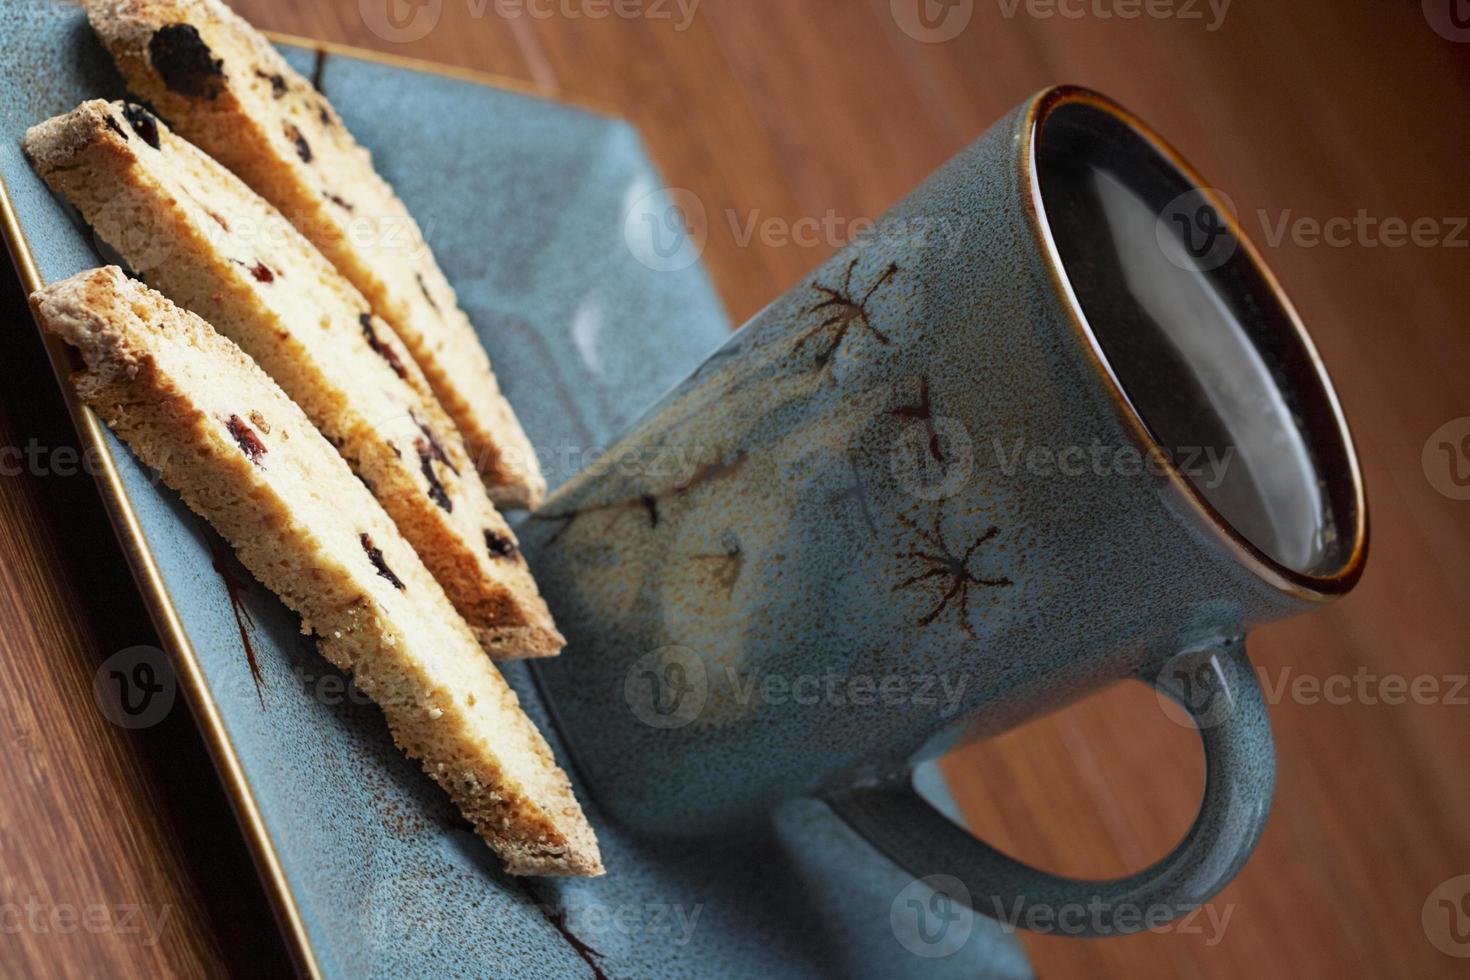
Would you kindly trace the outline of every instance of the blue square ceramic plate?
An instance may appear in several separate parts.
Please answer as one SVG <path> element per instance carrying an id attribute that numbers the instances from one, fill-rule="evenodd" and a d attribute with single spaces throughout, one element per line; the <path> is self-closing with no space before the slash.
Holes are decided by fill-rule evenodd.
<path id="1" fill-rule="evenodd" d="M 63 384 L 82 438 L 103 453 L 103 497 L 169 651 L 177 683 L 200 724 L 303 972 L 326 976 L 1012 976 L 1030 972 L 1013 938 L 966 913 L 950 926 L 963 931 L 937 950 L 915 943 L 906 919 L 917 886 L 813 801 L 795 803 L 753 838 L 698 846 L 628 838 L 590 810 L 610 873 L 596 880 L 525 881 L 508 878 L 434 785 L 395 749 L 375 708 L 353 693 L 298 634 L 298 620 L 258 585 L 246 584 L 239 598 L 251 628 L 262 681 L 253 682 L 227 583 L 215 569 L 216 536 L 129 454 Z M 724 339 L 730 327 L 699 265 L 657 272 L 637 260 L 623 239 L 628 208 L 661 187 L 634 131 L 620 120 L 536 98 L 504 82 L 283 38 L 280 45 L 297 69 L 316 78 L 419 220 L 489 350 L 503 385 L 537 447 L 546 447 L 552 484 L 568 478 L 565 462 L 609 440 Z M 76 5 L 55 0 L 6 0 L 0 8 L 0 178 L 0 218 L 23 285 L 28 291 L 101 263 L 92 240 L 30 171 L 19 148 L 25 128 L 91 97 L 119 98 L 123 87 Z M 531 672 L 519 664 L 505 671 L 534 718 L 550 726 Z M 66 351 L 47 347 L 61 374 L 69 369 Z M 250 578 L 226 559 L 224 572 L 248 584 Z"/>

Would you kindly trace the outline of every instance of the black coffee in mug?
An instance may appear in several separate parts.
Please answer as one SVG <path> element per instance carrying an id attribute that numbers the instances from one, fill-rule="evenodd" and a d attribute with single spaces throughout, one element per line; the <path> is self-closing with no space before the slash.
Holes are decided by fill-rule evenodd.
<path id="1" fill-rule="evenodd" d="M 1287 316 L 1258 267 L 1247 258 L 1218 197 L 1185 183 L 1176 170 L 1143 141 L 1119 138 L 1120 121 L 1090 105 L 1077 104 L 1060 108 L 1047 119 L 1036 146 L 1036 168 L 1047 219 L 1074 294 L 1121 388 L 1152 433 L 1211 506 L 1248 541 L 1278 563 L 1302 574 L 1341 564 L 1334 502 L 1319 476 L 1319 468 L 1340 463 L 1313 459 L 1314 437 L 1298 399 L 1325 397 L 1297 346 L 1274 343 Z"/>

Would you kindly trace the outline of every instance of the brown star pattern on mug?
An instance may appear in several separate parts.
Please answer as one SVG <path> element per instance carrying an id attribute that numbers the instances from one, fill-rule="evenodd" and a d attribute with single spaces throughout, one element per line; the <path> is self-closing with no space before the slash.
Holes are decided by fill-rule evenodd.
<path id="1" fill-rule="evenodd" d="M 899 522 L 917 537 L 918 543 L 914 548 L 898 553 L 897 557 L 920 563 L 924 569 L 894 586 L 893 591 L 911 589 L 937 596 L 937 603 L 915 623 L 919 626 L 927 626 L 934 622 L 953 605 L 957 610 L 959 625 L 972 640 L 975 636 L 969 618 L 970 589 L 989 589 L 1009 587 L 1014 583 L 1007 577 L 986 578 L 971 570 L 970 563 L 983 547 L 998 535 L 999 528 L 990 526 L 961 552 L 949 544 L 943 529 L 943 511 L 936 509 L 933 530 L 927 530 L 902 514 L 896 515 Z"/>
<path id="2" fill-rule="evenodd" d="M 859 299 L 854 297 L 852 283 L 853 275 L 859 259 L 855 258 L 849 263 L 840 289 L 815 283 L 809 288 L 825 297 L 803 313 L 807 316 L 819 314 L 825 318 L 799 336 L 793 350 L 799 353 L 811 342 L 821 337 L 823 344 L 815 357 L 814 366 L 818 371 L 829 368 L 837 352 L 841 349 L 851 330 L 856 327 L 871 333 L 880 344 L 887 345 L 891 339 L 872 322 L 868 305 L 874 294 L 901 271 L 896 263 L 890 263 L 885 270 L 866 290 Z"/>

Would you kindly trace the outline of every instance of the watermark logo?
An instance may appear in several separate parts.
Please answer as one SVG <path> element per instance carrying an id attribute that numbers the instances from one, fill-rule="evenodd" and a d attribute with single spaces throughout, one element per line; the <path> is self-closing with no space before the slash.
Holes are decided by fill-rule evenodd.
<path id="1" fill-rule="evenodd" d="M 1444 424 L 1431 435 L 1424 445 L 1421 457 L 1423 471 L 1432 487 L 1446 497 L 1456 500 L 1470 500 L 1470 416 L 1455 419 Z"/>
<path id="2" fill-rule="evenodd" d="M 969 939 L 974 927 L 974 914 L 970 908 L 970 893 L 962 881 L 950 875 L 936 874 L 912 881 L 897 894 L 890 908 L 890 926 L 895 937 L 903 947 L 916 956 L 934 959 L 948 957 L 959 951 Z"/>
<path id="3" fill-rule="evenodd" d="M 895 411 L 905 422 L 890 452 L 890 468 L 899 487 L 906 493 L 921 500 L 934 501 L 952 497 L 964 490 L 973 475 L 975 462 L 974 446 L 967 427 L 959 419 L 932 414 L 923 402 L 913 406 L 902 406 Z M 906 409 L 913 414 L 902 415 Z"/>
<path id="4" fill-rule="evenodd" d="M 703 712 L 708 696 L 708 673 L 702 658 L 693 650 L 680 646 L 666 646 L 643 656 L 634 663 L 625 677 L 624 698 L 635 717 L 650 727 L 667 730 L 681 728 L 691 723 Z"/>
<path id="5" fill-rule="evenodd" d="M 1206 729 L 1217 727 L 1229 719 L 1234 703 L 1224 679 L 1214 649 L 1182 653 L 1171 658 L 1160 671 L 1155 685 L 1157 697 L 1166 716 L 1180 727 Z"/>
<path id="6" fill-rule="evenodd" d="M 458 916 L 447 913 L 441 902 L 432 899 L 436 892 L 435 884 L 427 872 L 410 870 L 400 873 L 390 872 L 375 877 L 362 910 L 362 917 L 367 937 L 373 945 L 382 948 L 399 946 L 405 943 L 428 940 L 437 935 L 445 934 L 463 924 Z"/>
<path id="7" fill-rule="evenodd" d="M 359 10 L 365 24 L 373 34 L 385 41 L 396 43 L 410 43 L 426 37 L 438 25 L 443 9 L 443 0 L 359 0 Z"/>
<path id="8" fill-rule="evenodd" d="M 1156 241 L 1164 257 L 1177 267 L 1189 272 L 1205 272 L 1220 268 L 1234 255 L 1239 243 L 1215 205 L 1216 199 L 1233 215 L 1234 207 L 1229 197 L 1215 188 L 1196 188 L 1175 197 L 1161 211 L 1156 222 Z"/>
<path id="9" fill-rule="evenodd" d="M 177 680 L 166 655 L 156 647 L 143 645 L 127 648 L 108 657 L 94 674 L 93 683 L 94 700 L 102 714 L 114 724 L 127 729 L 143 729 L 162 722 L 172 709 L 177 691 Z"/>
<path id="10" fill-rule="evenodd" d="M 1421 911 L 1421 924 L 1426 936 L 1434 947 L 1448 956 L 1459 958 L 1470 958 L 1470 873 L 1450 878 L 1435 888 L 1426 899 Z"/>
<path id="11" fill-rule="evenodd" d="M 890 0 L 891 15 L 898 26 L 907 36 L 922 43 L 943 43 L 954 39 L 964 32 L 973 18 L 975 5 L 974 0 Z"/>
<path id="12" fill-rule="evenodd" d="M 624 236 L 627 246 L 639 263 L 656 272 L 669 272 L 687 269 L 699 261 L 708 242 L 708 217 L 703 202 L 691 191 L 678 188 L 660 188 L 639 197 L 626 212 L 624 220 Z"/>
<path id="13" fill-rule="evenodd" d="M 1470 0 L 1422 0 L 1422 10 L 1425 18 L 1431 28 L 1442 37 L 1452 42 L 1459 43 L 1470 42 Z"/>

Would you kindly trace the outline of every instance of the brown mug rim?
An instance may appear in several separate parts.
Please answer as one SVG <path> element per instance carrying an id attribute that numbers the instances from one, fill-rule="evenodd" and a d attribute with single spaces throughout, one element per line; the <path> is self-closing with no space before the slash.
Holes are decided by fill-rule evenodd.
<path id="1" fill-rule="evenodd" d="M 1294 305 L 1232 212 L 1192 166 L 1152 128 L 1115 101 L 1082 86 L 1064 85 L 1048 88 L 1029 101 L 1021 119 L 1018 158 L 1026 219 L 1069 320 L 1083 340 L 1091 364 L 1140 449 L 1161 461 L 1168 480 L 1240 563 L 1274 588 L 1301 599 L 1323 602 L 1340 596 L 1352 589 L 1361 577 L 1368 549 L 1368 517 L 1366 493 L 1356 448 L 1330 376 Z M 1329 414 L 1321 431 L 1330 431 L 1337 442 L 1337 455 L 1347 465 L 1320 472 L 1323 481 L 1332 484 L 1327 499 L 1352 501 L 1351 540 L 1339 549 L 1343 559 L 1327 572 L 1304 572 L 1277 561 L 1237 530 L 1181 471 L 1133 403 L 1118 378 L 1071 285 L 1047 217 L 1036 166 L 1038 141 L 1046 120 L 1061 107 L 1081 104 L 1106 114 L 1141 141 L 1209 203 L 1237 241 L 1241 253 L 1277 305 L 1288 332 L 1285 340 L 1297 346 L 1323 397 L 1311 401 L 1310 410 Z"/>

